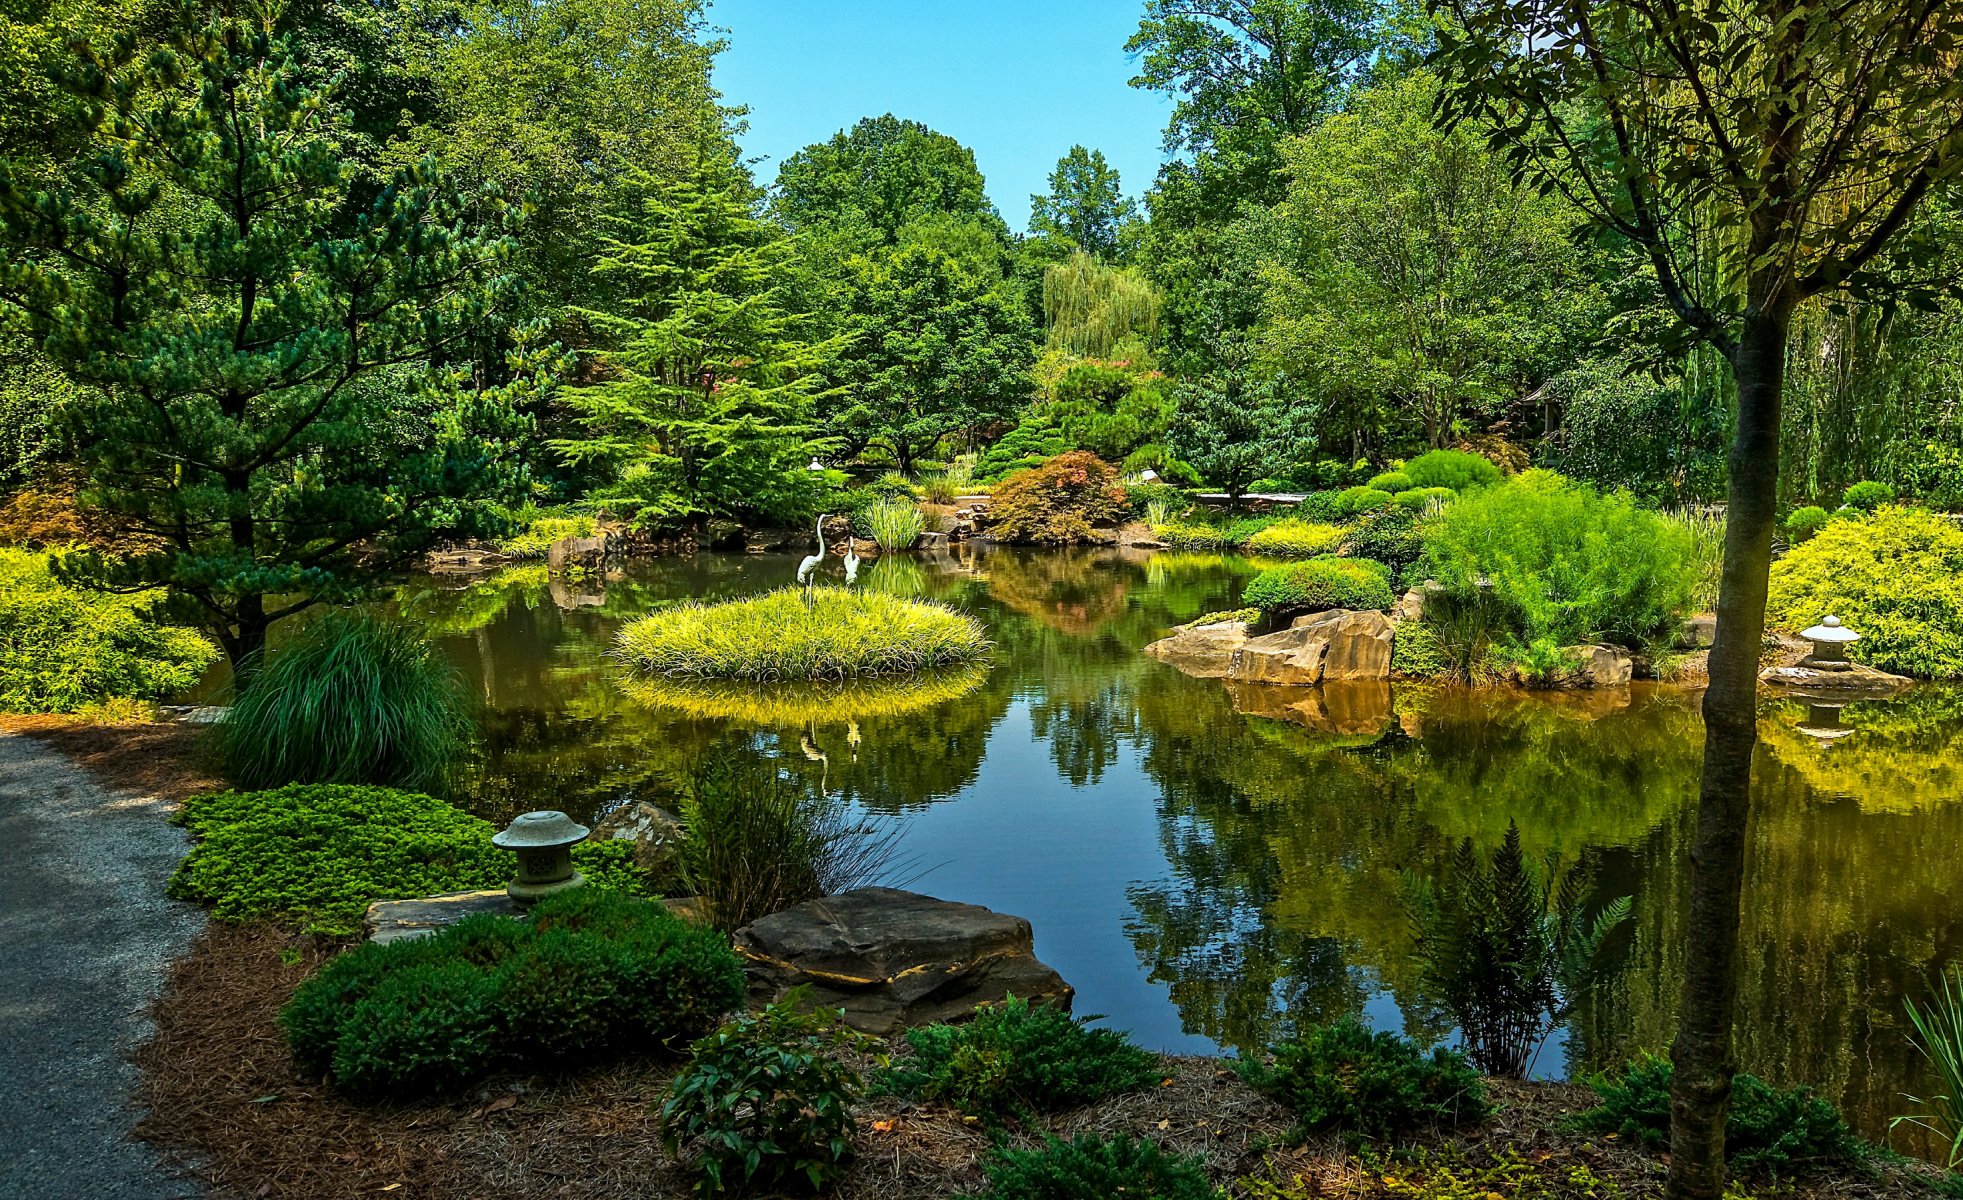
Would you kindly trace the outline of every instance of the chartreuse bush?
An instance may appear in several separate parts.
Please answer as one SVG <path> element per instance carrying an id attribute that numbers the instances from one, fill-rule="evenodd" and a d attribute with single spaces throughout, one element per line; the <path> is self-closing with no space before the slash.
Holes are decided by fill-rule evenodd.
<path id="1" fill-rule="evenodd" d="M 1272 557 L 1305 558 L 1334 554 L 1342 544 L 1345 534 L 1341 527 L 1331 524 L 1314 524 L 1291 518 L 1279 521 L 1257 532 L 1247 539 L 1245 547 L 1250 554 Z"/>
<path id="2" fill-rule="evenodd" d="M 1157 1056 L 1130 1043 L 1121 1032 L 1091 1028 L 1063 1010 L 1010 997 L 1004 1003 L 983 1008 L 972 1021 L 959 1026 L 935 1025 L 908 1030 L 906 1037 L 912 1055 L 891 1069 L 882 1083 L 887 1089 L 921 1100 L 943 1102 L 970 1115 L 992 1119 L 1018 1114 L 1060 1111 L 1151 1085 L 1161 1077 Z"/>
<path id="3" fill-rule="evenodd" d="M 498 550 L 514 558 L 528 559 L 545 557 L 553 543 L 568 537 L 593 537 L 598 530 L 594 516 L 563 509 L 528 507 L 511 514 L 521 528 L 517 533 L 496 543 Z"/>
<path id="4" fill-rule="evenodd" d="M 1963 529 L 1922 508 L 1887 506 L 1859 520 L 1831 522 L 1805 543 L 1794 547 L 1772 567 L 1767 618 L 1776 625 L 1796 632 L 1833 613 L 1862 637 L 1849 648 L 1850 657 L 1883 670 L 1926 678 L 1963 677 Z"/>
<path id="5" fill-rule="evenodd" d="M 852 1156 L 856 1123 L 850 1108 L 863 1092 L 863 1079 L 836 1056 L 839 1051 L 867 1051 L 881 1044 L 842 1025 L 832 1011 L 808 1010 L 805 989 L 798 989 L 757 1014 L 738 1016 L 692 1046 L 688 1064 L 675 1078 L 661 1112 L 664 1139 L 672 1155 L 687 1155 L 697 1175 L 696 1192 L 705 1198 L 753 1188 L 798 1184 L 816 1193 L 838 1178 Z"/>
<path id="6" fill-rule="evenodd" d="M 1734 1076 L 1725 1126 L 1726 1159 L 1738 1171 L 1788 1171 L 1793 1168 L 1848 1161 L 1858 1153 L 1859 1144 L 1833 1105 L 1804 1088 L 1775 1088 L 1747 1073 Z M 1666 1146 L 1669 1140 L 1672 1063 L 1659 1055 L 1645 1055 L 1629 1065 L 1620 1076 L 1602 1075 L 1587 1080 L 1602 1103 L 1580 1114 L 1575 1122 L 1584 1129 L 1622 1134 L 1654 1147 Z"/>
<path id="7" fill-rule="evenodd" d="M 1442 449 L 1428 452 L 1407 462 L 1402 470 L 1416 488 L 1442 488 L 1457 492 L 1492 485 L 1501 481 L 1502 473 L 1499 467 L 1481 455 L 1464 450 Z"/>
<path id="8" fill-rule="evenodd" d="M 1419 486 L 1411 476 L 1400 470 L 1394 470 L 1381 473 L 1370 479 L 1363 487 L 1369 489 L 1393 494 Z"/>
<path id="9" fill-rule="evenodd" d="M 212 733 L 229 778 L 247 788 L 267 788 L 289 783 L 381 784 L 427 790 L 441 781 L 467 747 L 473 732 L 461 677 L 415 626 L 354 611 L 337 611 L 310 624 L 291 645 L 270 654 Z"/>
<path id="10" fill-rule="evenodd" d="M 806 592 L 792 587 L 753 598 L 712 604 L 691 604 L 663 610 L 629 624 L 616 637 L 616 655 L 645 675 L 676 679 L 773 681 L 796 680 L 849 680 L 963 666 L 985 659 L 991 647 L 979 622 L 946 606 L 868 590 L 820 587 Z"/>
<path id="11" fill-rule="evenodd" d="M 1448 502 L 1454 499 L 1457 494 L 1453 489 L 1438 487 L 1406 489 L 1394 494 L 1393 501 L 1397 508 L 1421 512 L 1434 502 Z"/>
<path id="12" fill-rule="evenodd" d="M 1346 489 L 1336 494 L 1329 502 L 1332 513 L 1336 518 L 1351 518 L 1366 512 L 1389 507 L 1394 503 L 1393 493 L 1380 489 L 1363 486 Z"/>
<path id="13" fill-rule="evenodd" d="M 1002 1149 L 985 1165 L 988 1185 L 980 1195 L 985 1200 L 1111 1200 L 1122 1197 L 1144 1200 L 1224 1200 L 1226 1194 L 1209 1183 L 1200 1158 L 1166 1151 L 1151 1140 L 1120 1133 L 1108 1137 L 1085 1133 L 1068 1142 L 1051 1135 L 1040 1148 L 1025 1150 Z"/>
<path id="14" fill-rule="evenodd" d="M 1480 1077 L 1461 1053 L 1440 1048 L 1427 1055 L 1412 1041 L 1389 1032 L 1374 1032 L 1352 1018 L 1311 1029 L 1299 1038 L 1274 1046 L 1272 1066 L 1245 1058 L 1240 1069 L 1250 1085 L 1291 1107 L 1305 1132 L 1337 1127 L 1360 1137 L 1380 1138 L 1422 1126 L 1477 1122 L 1489 1111 Z"/>
<path id="15" fill-rule="evenodd" d="M 189 629 L 157 624 L 150 615 L 161 594 L 118 595 L 69 587 L 53 578 L 48 554 L 0 548 L 0 712 L 70 712 L 113 699 L 160 699 L 190 687 L 217 655 L 217 649 L 199 633 Z"/>
<path id="16" fill-rule="evenodd" d="M 188 798 L 174 818 L 198 839 L 167 884 L 170 896 L 210 904 L 217 918 L 237 922 L 266 919 L 292 923 L 309 932 L 344 936 L 356 933 L 371 902 L 503 886 L 513 875 L 512 855 L 492 845 L 493 825 L 432 797 L 388 788 L 339 785 L 292 785 L 271 791 L 215 793 Z M 574 848 L 574 862 L 595 890 L 648 891 L 654 884 L 634 865 L 632 844 L 624 841 L 584 842 Z"/>
<path id="17" fill-rule="evenodd" d="M 280 1017 L 297 1065 L 310 1074 L 329 1074 L 345 1091 L 370 1095 L 420 1094 L 461 1088 L 500 1068 L 539 1069 L 658 1049 L 701 1034 L 743 999 L 743 971 L 719 934 L 688 926 L 657 903 L 586 888 L 545 897 L 535 904 L 528 921 L 479 915 L 425 937 L 362 945 L 337 956 L 297 990 Z"/>
<path id="18" fill-rule="evenodd" d="M 1242 595 L 1242 604 L 1268 611 L 1314 611 L 1331 609 L 1386 610 L 1395 602 L 1385 565 L 1369 559 L 1325 557 L 1266 569 L 1247 583 Z"/>

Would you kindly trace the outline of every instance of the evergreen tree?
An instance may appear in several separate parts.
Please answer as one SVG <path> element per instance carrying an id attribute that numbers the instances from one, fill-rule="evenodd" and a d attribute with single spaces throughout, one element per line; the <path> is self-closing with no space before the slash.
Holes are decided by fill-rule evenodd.
<path id="1" fill-rule="evenodd" d="M 251 673 L 271 622 L 318 600 L 349 600 L 442 536 L 488 531 L 496 519 L 479 501 L 508 495 L 521 478 L 505 439 L 517 432 L 513 391 L 537 386 L 538 357 L 522 339 L 511 364 L 519 385 L 494 391 L 434 365 L 463 353 L 485 329 L 505 285 L 499 264 L 505 245 L 463 224 L 457 192 L 428 165 L 404 169 L 383 187 L 359 186 L 344 150 L 354 139 L 338 94 L 307 83 L 272 11 L 257 18 L 186 19 L 154 48 L 122 37 L 111 51 L 89 48 L 63 84 L 83 102 L 68 109 L 88 150 L 53 183 L 40 183 L 10 160 L 0 171 L 0 279 L 36 347 L 86 389 L 69 409 L 72 442 L 89 483 L 85 498 L 155 547 L 142 555 L 81 565 L 93 581 L 130 588 L 162 585 L 215 632 L 242 680 Z"/>

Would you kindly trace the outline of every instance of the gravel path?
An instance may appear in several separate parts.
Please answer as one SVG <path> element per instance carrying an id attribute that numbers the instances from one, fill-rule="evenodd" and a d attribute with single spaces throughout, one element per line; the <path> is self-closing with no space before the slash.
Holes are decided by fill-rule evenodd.
<path id="1" fill-rule="evenodd" d="M 129 1105 L 136 1074 L 123 1055 L 150 1033 L 145 1008 L 155 997 L 168 962 L 183 952 L 204 923 L 198 908 L 164 898 L 164 883 L 186 848 L 184 832 L 166 823 L 163 801 L 109 791 L 59 753 L 29 737 L 0 733 L 0 997 L 0 1196 L 10 1200 L 176 1200 L 201 1194 L 198 1186 L 175 1179 L 129 1133 L 137 1115 Z"/>

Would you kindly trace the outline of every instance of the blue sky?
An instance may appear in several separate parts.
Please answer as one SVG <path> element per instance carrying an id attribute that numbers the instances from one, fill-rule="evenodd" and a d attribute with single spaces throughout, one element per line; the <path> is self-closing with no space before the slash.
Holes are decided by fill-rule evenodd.
<path id="1" fill-rule="evenodd" d="M 987 181 L 989 195 L 1012 227 L 1022 230 L 1029 216 L 1029 194 L 1047 190 L 1046 178 L 1058 158 L 1077 142 L 1102 151 L 1117 169 L 1129 195 L 1141 195 L 1156 174 L 1170 101 L 1127 85 L 1136 68 L 1122 49 L 1144 8 L 1140 0 L 1001 0 L 963 3 L 927 0 L 714 0 L 709 19 L 727 30 L 730 48 L 718 61 L 715 81 L 729 102 L 751 107 L 744 151 L 763 160 L 756 168 L 760 180 L 769 183 L 783 158 L 868 116 L 888 112 L 919 121 L 972 147 Z"/>

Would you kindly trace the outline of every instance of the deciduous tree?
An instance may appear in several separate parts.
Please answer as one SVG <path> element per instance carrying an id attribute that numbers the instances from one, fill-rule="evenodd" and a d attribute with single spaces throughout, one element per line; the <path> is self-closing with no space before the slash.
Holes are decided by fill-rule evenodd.
<path id="1" fill-rule="evenodd" d="M 1049 193 L 1032 196 L 1029 229 L 1032 235 L 1060 237 L 1103 262 L 1117 261 L 1121 256 L 1121 233 L 1136 217 L 1136 203 L 1123 194 L 1120 176 L 1107 162 L 1102 152 L 1075 145 L 1059 162 L 1049 177 Z"/>

